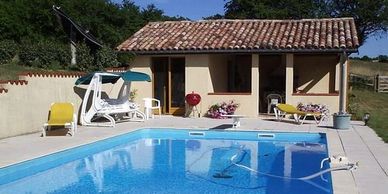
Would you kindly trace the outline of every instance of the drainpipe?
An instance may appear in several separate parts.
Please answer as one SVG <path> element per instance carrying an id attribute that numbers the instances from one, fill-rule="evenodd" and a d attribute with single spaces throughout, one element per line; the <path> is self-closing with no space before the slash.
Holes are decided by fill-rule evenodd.
<path id="1" fill-rule="evenodd" d="M 340 78 L 339 97 L 339 113 L 337 114 L 341 115 L 346 114 L 346 92 L 345 94 L 346 88 L 346 78 L 347 74 L 346 71 L 346 66 L 348 58 L 347 54 L 344 51 L 341 55 L 340 60 Z"/>

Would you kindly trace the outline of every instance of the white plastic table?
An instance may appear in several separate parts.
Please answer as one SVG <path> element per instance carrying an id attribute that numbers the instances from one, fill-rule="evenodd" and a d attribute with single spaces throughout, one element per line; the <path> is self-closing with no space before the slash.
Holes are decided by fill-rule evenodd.
<path id="1" fill-rule="evenodd" d="M 233 118 L 233 124 L 232 122 L 233 128 L 241 127 L 239 126 L 241 126 L 241 122 L 240 119 L 245 117 L 245 115 L 220 115 L 224 117 Z"/>

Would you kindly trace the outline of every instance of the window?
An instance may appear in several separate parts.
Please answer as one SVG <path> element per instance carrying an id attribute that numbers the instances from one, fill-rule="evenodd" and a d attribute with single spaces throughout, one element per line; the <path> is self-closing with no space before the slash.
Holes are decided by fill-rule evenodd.
<path id="1" fill-rule="evenodd" d="M 336 72 L 336 68 L 338 63 L 338 57 L 335 55 L 304 55 L 294 55 L 294 92 L 303 94 L 308 93 L 320 93 L 322 94 L 335 93 Z"/>
<path id="2" fill-rule="evenodd" d="M 252 68 L 251 55 L 212 55 L 210 58 L 209 70 L 211 75 L 213 90 L 214 93 L 251 93 L 251 74 Z"/>
<path id="3" fill-rule="evenodd" d="M 229 60 L 228 63 L 228 92 L 251 92 L 251 71 L 252 67 L 251 62 L 251 56 L 249 55 L 238 55 Z"/>

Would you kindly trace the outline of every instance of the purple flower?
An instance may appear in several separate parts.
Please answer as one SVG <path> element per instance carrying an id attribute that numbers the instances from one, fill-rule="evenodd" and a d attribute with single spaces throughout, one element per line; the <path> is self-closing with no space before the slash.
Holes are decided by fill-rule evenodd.
<path id="1" fill-rule="evenodd" d="M 222 115 L 233 114 L 239 106 L 240 105 L 234 102 L 236 101 L 232 100 L 231 101 L 227 103 L 227 102 L 218 103 L 211 106 L 207 112 L 207 115 L 212 118 L 220 119 L 227 118 L 222 116 Z"/>

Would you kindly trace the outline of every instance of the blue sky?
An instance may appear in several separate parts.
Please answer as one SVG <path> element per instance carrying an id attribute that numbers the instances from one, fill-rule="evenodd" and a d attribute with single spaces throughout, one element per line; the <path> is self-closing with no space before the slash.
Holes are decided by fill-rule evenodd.
<path id="1" fill-rule="evenodd" d="M 203 18 L 211 15 L 220 14 L 224 14 L 224 0 L 134 0 L 135 4 L 143 8 L 150 4 L 155 4 L 157 8 L 162 9 L 166 15 L 173 16 L 178 16 L 176 15 L 187 17 L 193 20 L 199 20 Z M 359 56 L 367 55 L 373 57 L 380 55 L 388 55 L 388 34 L 383 35 L 371 37 L 359 48 Z M 116 2 L 120 2 L 122 0 L 115 0 Z M 353 56 L 357 56 L 357 54 L 353 54 Z"/>

